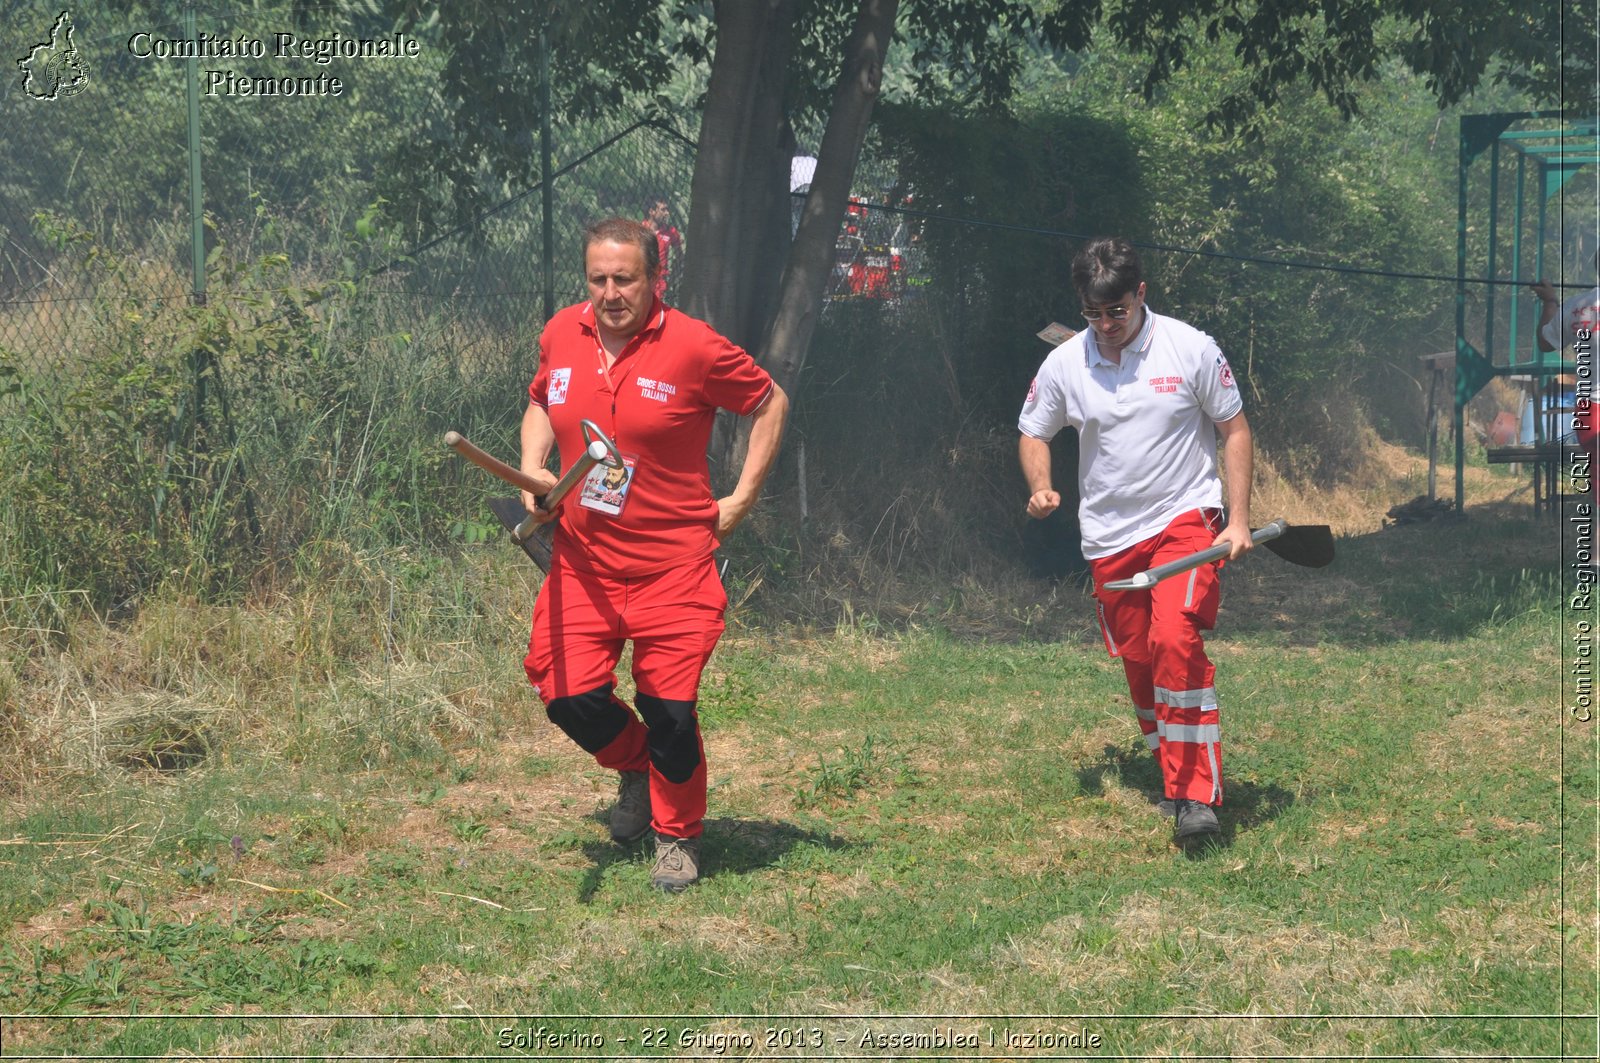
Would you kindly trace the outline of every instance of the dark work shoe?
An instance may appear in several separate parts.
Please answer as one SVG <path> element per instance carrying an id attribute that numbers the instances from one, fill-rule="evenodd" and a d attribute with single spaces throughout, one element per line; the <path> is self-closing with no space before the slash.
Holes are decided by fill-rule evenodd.
<path id="1" fill-rule="evenodd" d="M 617 800 L 610 813 L 609 827 L 612 839 L 620 844 L 632 842 L 642 837 L 650 827 L 652 819 L 648 771 L 625 771 L 620 773 Z"/>
<path id="2" fill-rule="evenodd" d="M 1197 849 L 1216 841 L 1221 833 L 1214 807 L 1199 801 L 1180 799 L 1175 801 L 1175 842 L 1185 850 Z"/>
<path id="3" fill-rule="evenodd" d="M 651 875 L 652 887 L 672 893 L 680 892 L 699 879 L 700 844 L 698 838 L 679 838 L 656 834 L 656 859 Z"/>

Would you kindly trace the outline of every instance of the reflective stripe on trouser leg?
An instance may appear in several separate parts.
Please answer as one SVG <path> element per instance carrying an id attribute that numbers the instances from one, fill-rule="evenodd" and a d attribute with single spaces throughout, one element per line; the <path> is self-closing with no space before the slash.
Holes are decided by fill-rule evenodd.
<path id="1" fill-rule="evenodd" d="M 1157 755 L 1162 764 L 1168 797 L 1220 805 L 1223 791 L 1218 698 L 1214 686 L 1214 668 L 1207 657 L 1193 616 L 1184 612 L 1176 622 L 1153 622 L 1150 636 L 1154 680 L 1153 697 L 1160 743 Z"/>
<path id="2" fill-rule="evenodd" d="M 1135 712 L 1139 727 L 1146 744 L 1150 751 L 1159 757 L 1159 726 L 1155 710 L 1136 707 Z"/>
<path id="3" fill-rule="evenodd" d="M 1160 741 L 1158 752 L 1169 798 L 1221 804 L 1223 790 L 1218 701 L 1214 685 L 1214 668 L 1205 651 L 1201 633 L 1215 624 L 1220 596 L 1220 582 L 1216 566 L 1206 565 L 1156 585 L 1150 592 L 1150 619 L 1147 640 L 1154 684 L 1153 697 Z M 1154 565 L 1210 545 L 1215 535 L 1208 512 L 1196 511 L 1174 520 L 1162 534 L 1151 559 Z"/>
<path id="4" fill-rule="evenodd" d="M 1158 726 L 1151 663 L 1148 659 L 1140 661 L 1123 656 L 1124 670 L 1138 725 L 1147 746 L 1159 759 Z"/>
<path id="5" fill-rule="evenodd" d="M 707 804 L 707 784 L 704 754 L 695 701 L 676 701 L 657 698 L 642 692 L 637 695 L 636 702 L 648 728 L 647 746 L 651 768 L 650 783 L 654 828 L 658 833 L 675 837 L 695 837 L 702 833 Z"/>
<path id="6" fill-rule="evenodd" d="M 1162 762 L 1164 776 L 1169 780 L 1168 796 L 1200 801 L 1209 804 L 1220 804 L 1222 797 L 1222 778 L 1220 740 L 1220 719 L 1215 691 L 1209 687 L 1196 690 L 1173 691 L 1157 686 L 1155 690 L 1157 709 L 1158 757 Z"/>

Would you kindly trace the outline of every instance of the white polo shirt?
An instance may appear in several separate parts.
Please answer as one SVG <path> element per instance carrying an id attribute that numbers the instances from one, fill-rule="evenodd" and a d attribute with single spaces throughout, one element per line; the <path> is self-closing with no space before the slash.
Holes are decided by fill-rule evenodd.
<path id="1" fill-rule="evenodd" d="M 1554 350 L 1559 351 L 1573 343 L 1579 330 L 1584 329 L 1593 334 L 1600 325 L 1600 286 L 1588 292 L 1583 292 L 1568 298 L 1562 305 L 1559 313 L 1542 327 L 1541 336 Z"/>
<path id="2" fill-rule="evenodd" d="M 1178 320 L 1151 312 L 1146 306 L 1144 327 L 1122 352 L 1120 366 L 1101 356 L 1091 328 L 1081 331 L 1048 355 L 1031 385 L 1017 425 L 1023 434 L 1047 441 L 1069 425 L 1079 431 L 1079 513 L 1084 557 L 1106 557 L 1158 533 L 1183 511 L 1222 505 L 1215 423 L 1228 420 L 1242 411 L 1242 400 L 1226 358 L 1210 336 Z"/>

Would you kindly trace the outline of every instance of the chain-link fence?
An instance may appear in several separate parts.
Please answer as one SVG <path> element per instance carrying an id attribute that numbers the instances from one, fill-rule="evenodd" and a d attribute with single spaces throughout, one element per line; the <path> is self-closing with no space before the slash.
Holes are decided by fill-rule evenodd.
<path id="1" fill-rule="evenodd" d="M 410 179 L 451 120 L 429 71 L 399 60 L 289 61 L 273 54 L 286 23 L 282 9 L 205 10 L 156 22 L 26 3 L 21 78 L 0 94 L 0 137 L 12 162 L 0 172 L 0 435 L 11 476 L 0 520 L 0 566 L 9 590 L 63 571 L 112 599 L 151 584 L 160 569 L 191 567 L 197 539 L 207 567 L 225 542 L 247 537 L 267 546 L 313 540 L 329 517 L 358 526 L 409 512 L 420 535 L 444 533 L 450 482 L 439 482 L 444 427 L 464 428 L 501 453 L 511 453 L 537 335 L 548 310 L 581 297 L 580 229 L 607 213 L 641 218 L 659 200 L 685 225 L 694 143 L 667 123 L 630 118 L 553 128 L 547 196 L 536 137 L 525 137 L 531 175 L 519 181 L 470 172 L 479 203 L 460 223 L 405 216 L 386 193 Z M 264 43 L 267 54 L 201 57 L 193 69 L 174 53 L 191 40 Z M 244 82 L 276 88 L 276 97 L 239 95 Z M 381 26 L 351 25 L 346 35 L 381 37 Z M 341 95 L 317 90 L 337 77 Z"/>
<path id="2" fill-rule="evenodd" d="M 285 7 L 185 8 L 154 22 L 98 9 L 67 12 L 33 0 L 24 4 L 25 80 L 0 95 L 0 139 L 17 165 L 0 170 L 0 436 L 13 477 L 0 523 L 0 567 L 9 585 L 63 570 L 115 600 L 160 579 L 160 572 L 212 566 L 230 542 L 254 541 L 251 555 L 377 522 L 385 533 L 462 534 L 451 469 L 436 441 L 445 428 L 460 428 L 491 450 L 511 456 L 539 330 L 550 311 L 582 297 L 581 229 L 597 217 L 668 212 L 667 302 L 675 302 L 694 162 L 693 117 L 622 116 L 551 128 L 548 189 L 538 131 L 515 133 L 528 165 L 521 179 L 468 170 L 454 176 L 472 187 L 476 200 L 453 200 L 422 163 L 448 142 L 453 117 L 438 89 L 438 70 L 399 59 L 296 60 L 278 55 Z M 827 305 L 858 317 L 910 305 L 925 278 L 911 193 L 888 163 L 866 159 L 838 242 Z M 382 38 L 385 27 L 343 12 L 345 36 Z M 213 54 L 182 58 L 195 39 Z M 395 529 L 396 514 L 410 514 L 414 527 Z M 411 217 L 398 203 L 429 204 Z"/>
<path id="3" fill-rule="evenodd" d="M 62 363 L 85 327 L 104 251 L 126 252 L 134 265 L 122 277 L 132 292 L 157 302 L 228 298 L 251 288 L 243 264 L 283 255 L 303 284 L 359 280 L 359 297 L 384 303 L 397 321 L 418 313 L 435 323 L 448 311 L 470 332 L 516 333 L 540 322 L 547 284 L 564 303 L 581 291 L 575 257 L 580 225 L 606 212 L 642 217 L 650 198 L 680 209 L 687 205 L 693 143 L 663 124 L 630 120 L 555 131 L 551 246 L 545 247 L 541 188 L 501 186 L 470 222 L 416 239 L 373 233 L 370 226 L 394 170 L 413 164 L 448 116 L 426 80 L 401 66 L 352 60 L 323 67 L 262 59 L 200 60 L 194 125 L 188 118 L 186 63 L 162 56 L 191 34 L 182 17 L 155 24 L 83 16 L 56 29 L 56 9 L 35 5 L 30 37 L 59 58 L 68 48 L 87 85 L 71 94 L 36 81 L 37 99 L 12 90 L 0 97 L 13 162 L 0 181 L 5 246 L 0 251 L 0 340 L 12 364 L 43 374 Z M 253 98 L 217 94 L 220 78 L 287 80 L 286 71 L 343 74 L 344 95 Z M 202 9 L 197 22 L 213 40 L 270 42 L 284 27 L 282 13 Z M 195 207 L 203 214 L 208 275 L 197 275 L 191 266 Z M 191 154 L 199 170 L 198 196 L 191 197 Z M 534 161 L 540 145 L 525 137 Z"/>
<path id="4" fill-rule="evenodd" d="M 538 123 L 507 123 L 494 166 L 460 151 L 456 112 L 441 85 L 445 48 L 385 58 L 277 54 L 280 33 L 392 39 L 392 26 L 360 4 L 341 4 L 337 27 L 296 29 L 287 3 L 151 16 L 13 0 L 17 77 L 0 99 L 0 429 L 5 495 L 0 505 L 0 574 L 64 572 L 80 557 L 151 557 L 110 580 L 120 589 L 194 562 L 148 546 L 249 537 L 269 548 L 376 527 L 382 540 L 466 533 L 445 515 L 467 511 L 437 436 L 450 427 L 510 456 L 539 328 L 550 310 L 582 297 L 580 228 L 601 215 L 643 217 L 660 201 L 685 233 L 697 129 L 691 111 L 672 120 L 633 114 L 552 127 L 548 183 Z M 1032 337 L 1054 317 L 1075 325 L 1066 268 L 1080 230 L 1123 232 L 1149 247 L 1145 266 L 1158 302 L 1217 335 L 1259 411 L 1280 410 L 1281 438 L 1328 465 L 1358 446 L 1354 413 L 1329 404 L 1389 352 L 1396 306 L 1427 351 L 1445 349 L 1450 301 L 1424 282 L 1335 273 L 1337 260 L 1438 272 L 1418 248 L 1448 248 L 1448 232 L 1401 208 L 1417 198 L 1394 195 L 1382 247 L 1333 246 L 1368 210 L 1304 210 L 1319 186 L 1292 145 L 1278 145 L 1280 170 L 1306 186 L 1303 196 L 1139 164 L 1163 156 L 1163 127 L 1114 129 L 1074 114 L 1040 115 L 1013 129 L 985 122 L 926 121 L 885 111 L 878 150 L 860 162 L 840 234 L 822 322 L 797 391 L 792 437 L 836 443 L 841 464 L 870 449 L 884 468 L 959 454 L 997 489 L 1017 403 L 1046 348 Z M 1327 259 L 1328 272 L 1192 251 L 1222 233 L 1241 248 L 1278 246 L 1286 259 Z M 812 462 L 812 508 L 828 479 L 858 484 L 862 473 Z M 1299 412 L 1310 395 L 1324 414 L 1327 438 L 1308 443 Z M 213 51 L 189 68 L 180 45 L 203 33 Z M 1421 405 L 1400 386 L 1393 393 L 1392 425 Z M 667 301 L 675 301 L 679 258 L 693 247 L 672 248 Z M 791 191 L 805 191 L 805 154 L 791 168 Z"/>

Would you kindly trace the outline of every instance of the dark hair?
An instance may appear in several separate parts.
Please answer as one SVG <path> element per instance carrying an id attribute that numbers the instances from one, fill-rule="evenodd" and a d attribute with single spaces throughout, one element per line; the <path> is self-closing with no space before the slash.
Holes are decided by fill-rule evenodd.
<path id="1" fill-rule="evenodd" d="M 1072 281 L 1081 302 L 1085 304 L 1104 304 L 1135 291 L 1143 280 L 1141 261 L 1131 242 L 1119 237 L 1098 237 L 1089 241 L 1073 260 L 1071 270 Z"/>
<path id="2" fill-rule="evenodd" d="M 620 217 L 611 217 L 590 223 L 584 230 L 582 248 L 585 264 L 589 247 L 597 242 L 612 242 L 620 244 L 636 244 L 643 251 L 647 277 L 653 281 L 660 275 L 660 253 L 656 235 L 640 222 Z"/>

